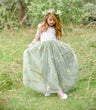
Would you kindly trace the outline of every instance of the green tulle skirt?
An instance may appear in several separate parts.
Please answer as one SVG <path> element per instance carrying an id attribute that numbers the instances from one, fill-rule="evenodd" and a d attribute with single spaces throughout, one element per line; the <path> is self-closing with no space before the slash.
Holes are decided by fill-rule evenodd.
<path id="1" fill-rule="evenodd" d="M 79 80 L 78 65 L 77 59 L 75 54 L 72 48 L 67 44 L 61 41 L 57 40 L 50 40 L 48 41 L 39 41 L 35 43 L 36 44 L 29 47 L 29 48 L 24 51 L 23 56 L 23 84 L 26 85 L 30 86 L 33 89 L 39 92 L 44 93 L 48 92 L 53 93 L 57 93 L 58 91 L 62 91 L 65 93 L 66 93 L 72 90 L 76 87 Z"/>

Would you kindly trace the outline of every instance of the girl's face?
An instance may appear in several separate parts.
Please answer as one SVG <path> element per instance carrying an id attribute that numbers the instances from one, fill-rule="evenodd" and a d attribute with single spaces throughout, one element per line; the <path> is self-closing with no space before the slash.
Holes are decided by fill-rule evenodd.
<path id="1" fill-rule="evenodd" d="M 54 26 L 56 22 L 52 15 L 49 15 L 48 20 L 47 18 L 47 22 L 50 27 Z"/>

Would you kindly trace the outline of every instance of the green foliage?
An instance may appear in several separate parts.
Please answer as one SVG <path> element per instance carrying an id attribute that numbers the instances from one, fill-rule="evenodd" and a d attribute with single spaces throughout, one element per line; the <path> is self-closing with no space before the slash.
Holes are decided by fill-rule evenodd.
<path id="1" fill-rule="evenodd" d="M 62 21 L 63 24 L 68 24 L 72 23 L 74 24 L 78 24 L 82 23 L 82 19 L 86 17 L 86 15 L 89 15 L 94 12 L 96 16 L 96 6 L 91 3 L 92 4 L 88 4 L 83 6 L 84 2 L 84 0 L 46 0 L 48 1 L 42 0 L 22 0 L 23 2 L 24 7 L 25 5 L 25 19 L 24 19 L 26 23 L 26 25 L 33 26 L 31 27 L 36 27 L 37 24 L 43 21 L 43 16 L 42 12 L 45 10 L 49 9 L 50 8 L 54 8 L 60 10 L 61 10 L 62 14 L 60 17 Z M 19 13 L 20 15 L 19 8 L 20 8 L 18 0 L 4 0 L 1 2 L 0 9 L 0 29 L 8 27 L 6 28 L 14 28 L 18 27 L 19 29 L 20 25 L 20 22 L 19 17 L 20 17 Z M 93 7 L 95 8 L 92 8 Z"/>
<path id="2" fill-rule="evenodd" d="M 17 4 L 18 4 L 17 0 L 11 1 L 12 0 L 8 1 L 10 0 L 5 0 L 0 3 L 2 3 L 0 7 L 0 29 L 5 28 L 11 29 L 10 28 L 20 27 L 19 24 L 19 20 L 18 17 L 19 19 L 18 13 L 18 9 Z"/>
<path id="3" fill-rule="evenodd" d="M 82 8 L 82 11 L 83 15 L 82 13 L 82 18 L 86 18 L 85 17 L 87 18 L 92 15 L 95 15 L 96 17 L 96 5 L 95 5 L 91 3 L 89 3 L 85 4 Z"/>
<path id="4" fill-rule="evenodd" d="M 30 2 L 30 5 L 28 7 L 29 12 L 28 15 L 29 18 L 32 26 L 34 26 L 38 24 L 40 22 L 42 22 L 43 18 L 42 12 L 45 10 L 49 9 L 50 8 L 54 8 L 60 10 L 61 10 L 62 14 L 60 17 L 61 17 L 62 23 L 67 24 L 71 23 L 72 22 L 78 24 L 76 23 L 80 23 L 80 17 L 82 13 L 82 12 L 79 7 L 80 4 L 82 0 L 81 1 L 79 0 L 74 1 L 72 0 L 64 0 L 66 1 L 61 0 L 57 0 L 53 1 L 54 0 L 49 0 L 44 2 L 40 2 L 43 0 L 36 2 L 37 1 Z"/>
<path id="5" fill-rule="evenodd" d="M 87 24 L 91 24 L 91 26 L 94 26 L 96 19 L 96 5 L 92 3 L 86 3 L 88 4 L 84 4 L 82 8 L 82 17 L 81 15 L 82 21 L 81 19 L 82 22 L 80 23 Z"/>
<path id="6" fill-rule="evenodd" d="M 1 0 L 1 5 L 2 5 L 6 8 L 8 9 L 13 7 L 14 9 L 13 5 L 16 5 L 18 2 L 18 0 Z"/>

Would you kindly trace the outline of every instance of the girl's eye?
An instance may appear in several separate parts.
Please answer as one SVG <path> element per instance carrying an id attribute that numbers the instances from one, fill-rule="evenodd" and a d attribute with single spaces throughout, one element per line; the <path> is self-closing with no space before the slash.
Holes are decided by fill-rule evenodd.
<path id="1" fill-rule="evenodd" d="M 56 20 L 50 19 L 48 20 L 53 21 L 54 21 Z"/>

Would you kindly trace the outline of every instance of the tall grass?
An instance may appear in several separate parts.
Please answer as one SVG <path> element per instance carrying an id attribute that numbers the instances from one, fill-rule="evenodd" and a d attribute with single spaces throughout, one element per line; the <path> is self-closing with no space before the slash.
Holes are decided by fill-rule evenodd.
<path id="1" fill-rule="evenodd" d="M 79 67 L 79 81 L 78 85 L 74 90 L 74 91 L 68 93 L 68 99 L 66 100 L 60 100 L 56 93 L 49 97 L 44 97 L 44 95 L 40 93 L 35 92 L 35 91 L 28 87 L 23 86 L 22 81 L 22 75 L 23 53 L 29 43 L 31 42 L 35 35 L 36 31 L 36 29 L 27 29 L 23 30 L 15 31 L 4 30 L 4 31 L 0 33 L 0 110 L 96 110 L 96 86 L 95 88 L 96 82 L 96 33 L 94 29 L 95 28 L 89 28 L 77 26 L 64 26 L 64 30 L 65 37 L 60 39 L 62 41 L 71 45 L 71 46 L 74 50 L 77 56 Z"/>

